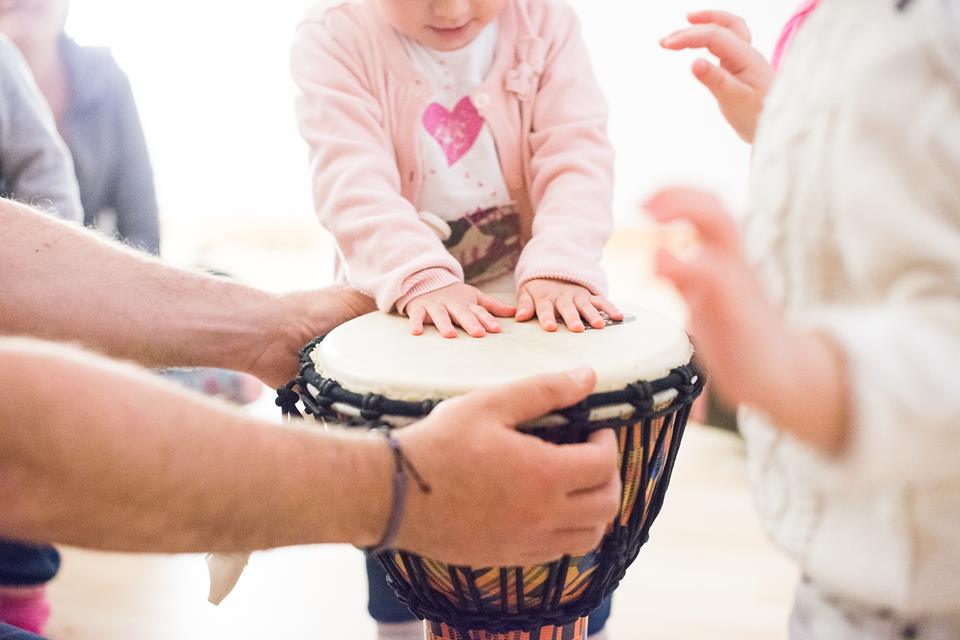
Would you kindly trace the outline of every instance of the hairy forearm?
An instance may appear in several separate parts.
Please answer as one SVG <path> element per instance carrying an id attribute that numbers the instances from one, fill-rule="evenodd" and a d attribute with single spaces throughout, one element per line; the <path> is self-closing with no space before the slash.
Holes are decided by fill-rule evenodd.
<path id="1" fill-rule="evenodd" d="M 140 370 L 57 345 L 21 339 L 1 339 L 0 344 L 0 486 L 0 536 L 33 541 L 53 542 L 107 550 L 173 552 L 252 550 L 286 545 L 335 542 L 369 545 L 382 533 L 390 498 L 390 455 L 381 438 L 280 427 L 253 420 L 235 410 L 179 390 Z"/>
<path id="2" fill-rule="evenodd" d="M 177 269 L 75 227 L 58 222 L 19 204 L 1 201 L 0 214 L 0 334 L 26 334 L 60 340 L 73 340 L 115 356 L 133 359 L 147 365 L 184 366 L 218 366 L 246 370 L 264 334 L 270 332 L 272 295 L 201 274 Z"/>

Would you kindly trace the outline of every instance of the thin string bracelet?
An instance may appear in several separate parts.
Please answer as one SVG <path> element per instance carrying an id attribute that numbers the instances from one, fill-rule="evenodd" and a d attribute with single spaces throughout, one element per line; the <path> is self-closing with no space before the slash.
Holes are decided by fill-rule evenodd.
<path id="1" fill-rule="evenodd" d="M 401 526 L 406 507 L 407 489 L 407 474 L 412 478 L 420 491 L 425 494 L 429 494 L 432 490 L 412 464 L 403 451 L 400 442 L 389 428 L 381 427 L 373 431 L 384 435 L 393 454 L 395 463 L 395 470 L 393 478 L 393 499 L 391 509 L 385 530 L 380 542 L 373 546 L 366 549 L 369 554 L 379 554 L 391 548 L 395 542 Z"/>

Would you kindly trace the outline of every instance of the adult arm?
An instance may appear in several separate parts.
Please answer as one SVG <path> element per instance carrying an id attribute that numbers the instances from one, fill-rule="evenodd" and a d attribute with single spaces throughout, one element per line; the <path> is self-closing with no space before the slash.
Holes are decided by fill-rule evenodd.
<path id="1" fill-rule="evenodd" d="M 0 35 L 0 170 L 9 193 L 4 195 L 26 202 L 45 210 L 50 210 L 63 219 L 83 224 L 83 213 L 72 160 L 66 147 L 58 135 L 52 114 L 34 82 L 30 70 L 13 44 Z"/>
<path id="2" fill-rule="evenodd" d="M 184 391 L 138 369 L 64 346 L 16 338 L 0 339 L 0 505 L 0 535 L 30 541 L 49 541 L 107 550 L 173 552 L 250 550 L 296 544 L 341 543 L 370 546 L 383 534 L 392 497 L 393 457 L 380 435 L 283 427 L 262 423 L 231 408 Z M 512 426 L 560 407 L 574 404 L 591 391 L 595 378 L 589 371 L 519 382 L 512 387 L 466 397 L 439 407 L 433 416 L 399 433 L 406 454 L 433 489 L 421 495 L 411 483 L 407 514 L 397 542 L 402 548 L 457 563 L 517 564 L 557 557 L 565 552 L 582 552 L 596 545 L 620 504 L 615 442 L 610 431 L 583 445 L 560 447 L 515 432 Z"/>
<path id="3" fill-rule="evenodd" d="M 67 225 L 14 202 L 0 201 L 0 330 L 0 334 L 20 334 L 59 340 L 71 340 L 114 356 L 135 360 L 147 366 L 213 366 L 252 373 L 275 387 L 285 382 L 296 372 L 298 350 L 312 338 L 329 332 L 333 327 L 373 308 L 367 297 L 346 288 L 282 295 L 272 294 L 222 279 L 175 268 L 87 231 Z"/>

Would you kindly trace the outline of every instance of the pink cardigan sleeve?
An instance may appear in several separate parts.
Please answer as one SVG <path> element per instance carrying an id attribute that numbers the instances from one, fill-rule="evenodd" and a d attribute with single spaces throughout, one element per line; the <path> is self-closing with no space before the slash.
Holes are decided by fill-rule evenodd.
<path id="1" fill-rule="evenodd" d="M 541 32 L 557 32 L 550 45 L 535 102 L 530 140 L 532 150 L 531 173 L 531 199 L 535 211 L 531 239 L 524 248 L 517 270 L 518 288 L 531 279 L 552 278 L 578 283 L 597 294 L 606 293 L 606 279 L 599 264 L 604 246 L 612 233 L 613 150 L 606 133 L 607 104 L 594 75 L 586 48 L 580 34 L 579 22 L 571 10 L 546 17 L 557 24 L 548 24 Z"/>
<path id="2" fill-rule="evenodd" d="M 350 283 L 375 298 L 379 308 L 389 312 L 399 300 L 463 280 L 462 267 L 446 250 L 436 235 L 422 223 L 414 206 L 401 195 L 401 181 L 392 143 L 383 125 L 384 113 L 380 103 L 370 90 L 360 46 L 351 47 L 343 35 L 357 32 L 352 24 L 339 25 L 329 14 L 321 20 L 307 20 L 300 25 L 291 55 L 292 74 L 300 92 L 295 102 L 300 133 L 309 145 L 313 194 L 317 215 L 336 240 Z"/>

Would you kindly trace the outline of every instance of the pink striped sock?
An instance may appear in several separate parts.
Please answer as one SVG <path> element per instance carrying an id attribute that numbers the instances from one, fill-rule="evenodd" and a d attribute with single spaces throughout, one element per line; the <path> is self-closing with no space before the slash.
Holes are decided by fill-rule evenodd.
<path id="1" fill-rule="evenodd" d="M 32 633 L 41 634 L 50 616 L 51 608 L 48 600 L 45 586 L 20 588 L 0 587 L 0 622 L 5 623 Z"/>

